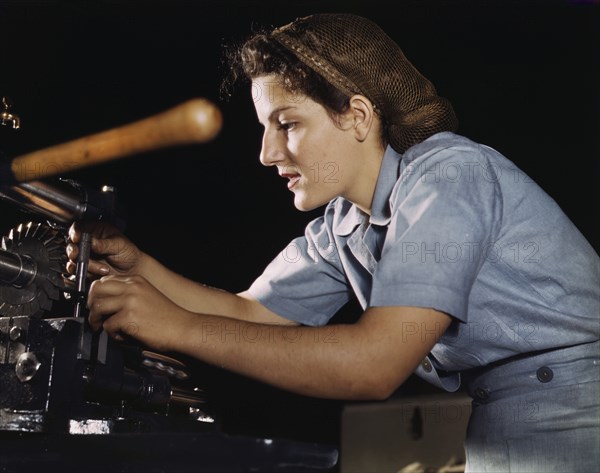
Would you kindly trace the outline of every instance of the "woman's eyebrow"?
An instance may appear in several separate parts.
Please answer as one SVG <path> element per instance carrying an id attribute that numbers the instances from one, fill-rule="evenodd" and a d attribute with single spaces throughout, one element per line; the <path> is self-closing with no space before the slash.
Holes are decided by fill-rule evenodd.
<path id="1" fill-rule="evenodd" d="M 291 109 L 296 108 L 295 106 L 291 105 L 287 105 L 279 107 L 278 107 L 272 111 L 271 112 L 268 117 L 268 120 L 271 121 L 275 119 L 276 115 L 277 115 L 283 111 L 285 111 Z"/>

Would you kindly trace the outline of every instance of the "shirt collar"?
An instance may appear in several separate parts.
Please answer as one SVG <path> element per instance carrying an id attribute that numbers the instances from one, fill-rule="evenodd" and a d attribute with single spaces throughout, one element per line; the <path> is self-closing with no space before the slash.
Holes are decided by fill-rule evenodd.
<path id="1" fill-rule="evenodd" d="M 375 189 L 372 204 L 370 217 L 360 210 L 359 208 L 347 201 L 343 203 L 347 210 L 341 219 L 334 228 L 334 233 L 341 236 L 350 234 L 356 227 L 364 222 L 368 219 L 369 223 L 382 226 L 387 225 L 391 219 L 391 212 L 389 200 L 393 189 L 399 177 L 400 163 L 402 156 L 388 146 L 384 154 Z"/>
<path id="2" fill-rule="evenodd" d="M 391 212 L 389 200 L 393 189 L 399 177 L 400 163 L 402 156 L 388 146 L 385 152 L 376 185 L 371 208 L 370 223 L 382 226 L 387 225 L 391 219 Z"/>

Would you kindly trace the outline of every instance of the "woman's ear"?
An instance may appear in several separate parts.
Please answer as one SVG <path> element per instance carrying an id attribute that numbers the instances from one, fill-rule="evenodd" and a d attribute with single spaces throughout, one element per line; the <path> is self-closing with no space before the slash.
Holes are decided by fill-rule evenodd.
<path id="1" fill-rule="evenodd" d="M 355 95 L 350 98 L 348 112 L 352 121 L 355 136 L 358 141 L 362 142 L 366 140 L 373 128 L 375 117 L 375 111 L 372 102 L 367 98 L 361 95 Z"/>

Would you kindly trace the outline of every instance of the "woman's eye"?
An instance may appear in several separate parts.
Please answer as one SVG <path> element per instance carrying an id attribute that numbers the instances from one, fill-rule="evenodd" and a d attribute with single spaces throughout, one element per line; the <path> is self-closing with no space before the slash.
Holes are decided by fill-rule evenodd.
<path id="1" fill-rule="evenodd" d="M 285 131 L 289 131 L 294 128 L 294 126 L 297 124 L 294 122 L 286 122 L 284 123 L 280 122 L 278 126 L 279 129 Z"/>

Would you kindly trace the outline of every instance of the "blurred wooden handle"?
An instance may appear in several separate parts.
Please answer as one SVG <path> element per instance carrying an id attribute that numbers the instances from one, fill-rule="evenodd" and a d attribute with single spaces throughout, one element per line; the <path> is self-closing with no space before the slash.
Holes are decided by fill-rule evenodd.
<path id="1" fill-rule="evenodd" d="M 161 113 L 132 123 L 19 156 L 10 161 L 12 173 L 17 182 L 24 182 L 60 174 L 135 154 L 172 146 L 206 142 L 212 140 L 219 132 L 222 126 L 222 114 L 216 106 L 206 99 L 199 98 L 190 100 Z"/>

